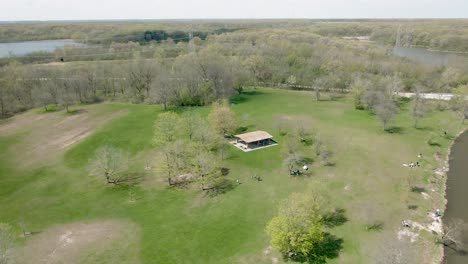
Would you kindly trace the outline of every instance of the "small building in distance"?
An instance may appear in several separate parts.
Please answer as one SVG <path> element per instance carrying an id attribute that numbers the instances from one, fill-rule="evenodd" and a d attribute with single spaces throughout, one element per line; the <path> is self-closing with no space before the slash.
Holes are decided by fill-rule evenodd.
<path id="1" fill-rule="evenodd" d="M 239 134 L 234 136 L 236 140 L 231 142 L 235 146 L 240 149 L 246 152 L 254 150 L 272 146 L 277 145 L 277 143 L 273 140 L 273 136 L 267 132 L 263 131 L 255 131 L 247 133 Z"/>

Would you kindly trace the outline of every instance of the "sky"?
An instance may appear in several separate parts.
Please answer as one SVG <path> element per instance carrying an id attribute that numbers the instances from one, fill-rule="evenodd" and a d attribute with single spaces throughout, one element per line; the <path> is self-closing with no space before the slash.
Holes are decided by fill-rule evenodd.
<path id="1" fill-rule="evenodd" d="M 370 18 L 468 18 L 468 0 L 281 0 L 179 0 L 0 0 L 0 21 L 37 20 L 85 20 L 108 19 L 175 19 L 206 18 L 210 19 L 223 18 Z"/>

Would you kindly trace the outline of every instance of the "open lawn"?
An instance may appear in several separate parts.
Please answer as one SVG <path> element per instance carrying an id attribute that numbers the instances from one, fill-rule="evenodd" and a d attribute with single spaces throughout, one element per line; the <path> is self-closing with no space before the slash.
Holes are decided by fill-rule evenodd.
<path id="1" fill-rule="evenodd" d="M 432 112 L 420 122 L 422 129 L 415 129 L 404 102 L 395 123 L 395 133 L 384 132 L 375 117 L 366 111 L 354 110 L 351 98 L 343 98 L 336 101 L 316 101 L 312 93 L 265 89 L 253 89 L 232 99 L 232 108 L 248 131 L 265 130 L 273 135 L 279 146 L 245 153 L 231 146 L 225 164 L 231 170 L 227 177 L 234 182 L 235 188 L 217 196 L 206 196 L 198 190 L 170 188 L 165 186 L 164 177 L 151 170 L 144 170 L 148 160 L 154 163 L 156 150 L 152 144 L 154 123 L 162 109 L 156 106 L 108 103 L 79 107 L 87 111 L 75 113 L 75 117 L 61 112 L 45 113 L 35 110 L 19 115 L 12 120 L 0 123 L 0 222 L 12 223 L 19 232 L 18 222 L 24 221 L 29 231 L 41 232 L 18 239 L 19 252 L 52 230 L 76 223 L 85 223 L 99 227 L 98 222 L 119 221 L 111 237 L 135 243 L 100 243 L 100 252 L 93 254 L 88 247 L 73 253 L 74 263 L 206 263 L 282 263 L 281 255 L 269 248 L 269 239 L 265 232 L 265 225 L 276 212 L 278 202 L 294 192 L 317 190 L 323 195 L 330 207 L 344 209 L 347 222 L 328 231 L 344 241 L 339 257 L 330 259 L 329 263 L 370 263 L 380 249 L 381 233 L 389 233 L 395 240 L 403 219 L 410 219 L 425 225 L 430 223 L 426 213 L 437 208 L 443 208 L 443 181 L 434 176 L 433 170 L 440 165 L 433 156 L 439 150 L 444 157 L 452 138 L 443 137 L 442 129 L 450 126 L 452 134 L 461 129 L 460 123 L 451 112 Z M 332 150 L 335 166 L 323 166 L 313 154 L 312 147 L 305 149 L 315 161 L 310 165 L 311 177 L 291 177 L 286 169 L 282 167 L 282 139 L 274 125 L 277 115 L 284 115 L 291 120 L 299 118 L 308 119 L 313 129 Z M 130 171 L 137 185 L 114 187 L 105 185 L 102 180 L 89 175 L 88 162 L 98 147 L 108 143 L 131 153 Z M 412 244 L 418 256 L 414 263 L 428 263 L 429 259 L 441 252 L 428 232 L 422 231 L 418 239 Z M 51 143 L 79 128 L 86 125 L 85 136 L 65 145 Z M 410 169 L 401 165 L 417 160 L 418 152 L 423 154 L 421 168 Z M 428 196 L 426 200 L 420 192 L 408 192 L 408 184 L 420 187 Z M 381 223 L 382 231 L 367 231 L 366 224 Z M 207 116 L 209 107 L 191 109 Z M 39 156 L 29 143 L 36 142 L 33 146 L 44 146 Z M 134 191 L 136 202 L 129 202 L 129 191 Z M 69 123 L 70 128 L 58 129 L 60 122 Z M 251 180 L 253 174 L 259 175 L 264 181 Z M 434 142 L 431 146 L 426 143 L 431 134 Z M 124 232 L 120 229 L 139 230 L 134 232 Z M 235 184 L 237 178 L 243 183 Z"/>

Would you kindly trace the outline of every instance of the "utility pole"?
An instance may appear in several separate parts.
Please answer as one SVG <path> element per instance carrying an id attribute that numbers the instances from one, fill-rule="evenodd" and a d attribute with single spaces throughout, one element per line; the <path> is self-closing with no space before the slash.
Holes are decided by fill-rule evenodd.
<path id="1" fill-rule="evenodd" d="M 399 25 L 396 38 L 395 47 L 396 48 L 400 47 L 401 45 L 401 25 Z"/>
<path id="2" fill-rule="evenodd" d="M 189 53 L 191 53 L 195 52 L 195 44 L 193 42 L 193 27 L 192 25 L 189 33 Z"/>

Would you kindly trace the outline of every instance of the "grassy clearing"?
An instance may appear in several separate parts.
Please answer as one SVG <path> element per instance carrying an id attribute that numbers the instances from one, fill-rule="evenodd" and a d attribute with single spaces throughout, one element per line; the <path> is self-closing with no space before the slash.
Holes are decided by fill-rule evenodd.
<path id="1" fill-rule="evenodd" d="M 375 117 L 364 111 L 354 111 L 351 100 L 344 98 L 337 101 L 315 101 L 313 95 L 308 93 L 266 89 L 256 89 L 234 98 L 232 107 L 249 130 L 261 129 L 272 133 L 280 145 L 262 150 L 245 153 L 232 147 L 225 165 L 231 169 L 230 179 L 240 179 L 243 183 L 227 193 L 213 197 L 207 197 L 194 190 L 169 189 L 162 185 L 147 184 L 155 177 L 154 172 L 144 170 L 144 160 L 154 159 L 153 125 L 161 108 L 154 106 L 118 104 L 98 104 L 87 110 L 90 116 L 106 115 L 124 110 L 128 113 L 93 130 L 92 134 L 54 158 L 54 163 L 24 167 L 21 162 L 26 148 L 20 147 L 31 135 L 21 130 L 0 137 L 0 222 L 16 224 L 23 218 L 31 231 L 42 231 L 53 225 L 104 219 L 118 219 L 132 222 L 140 228 L 140 243 L 133 245 L 139 249 L 141 263 L 270 263 L 279 255 L 268 249 L 269 242 L 264 230 L 266 224 L 276 212 L 276 204 L 293 192 L 307 191 L 311 188 L 319 189 L 328 200 L 331 206 L 345 209 L 348 222 L 330 231 L 344 240 L 343 249 L 339 257 L 329 263 L 368 263 L 378 237 L 378 232 L 368 232 L 366 226 L 370 220 L 382 222 L 383 230 L 395 233 L 403 218 L 426 222 L 426 213 L 442 203 L 443 199 L 426 200 L 418 193 L 407 193 L 407 180 L 410 175 L 416 185 L 429 189 L 434 178 L 432 171 L 437 165 L 433 157 L 436 150 L 444 153 L 451 140 L 442 137 L 440 123 L 445 122 L 450 125 L 457 122 L 450 112 L 434 112 L 421 122 L 423 129 L 414 129 L 408 111 L 404 110 L 397 116 L 398 133 L 391 134 L 383 132 Z M 315 132 L 319 134 L 334 153 L 335 167 L 323 167 L 316 160 L 311 167 L 312 176 L 308 178 L 291 178 L 282 166 L 281 147 L 282 138 L 274 126 L 275 116 L 280 114 L 309 119 Z M 110 144 L 128 151 L 132 157 L 131 173 L 145 178 L 140 185 L 131 187 L 106 187 L 101 180 L 87 175 L 87 164 L 97 148 L 105 144 Z M 87 263 L 100 263 L 99 258 L 112 259 L 123 252 L 107 251 L 96 257 L 88 254 Z M 415 171 L 401 165 L 416 160 L 419 152 L 424 154 L 423 166 Z M 422 255 L 433 254 L 435 248 L 424 246 L 430 236 L 414 244 Z M 42 117 L 46 120 L 53 114 L 33 112 L 25 113 L 30 118 Z M 435 133 L 434 138 L 440 146 L 430 146 L 426 143 L 430 133 Z M 129 203 L 129 188 L 135 192 L 136 203 Z M 251 176 L 256 173 L 263 178 L 262 182 L 252 181 Z M 204 115 L 209 112 L 209 108 L 194 109 Z M 407 204 L 417 205 L 418 210 L 407 210 Z M 34 129 L 46 129 L 35 125 Z"/>

